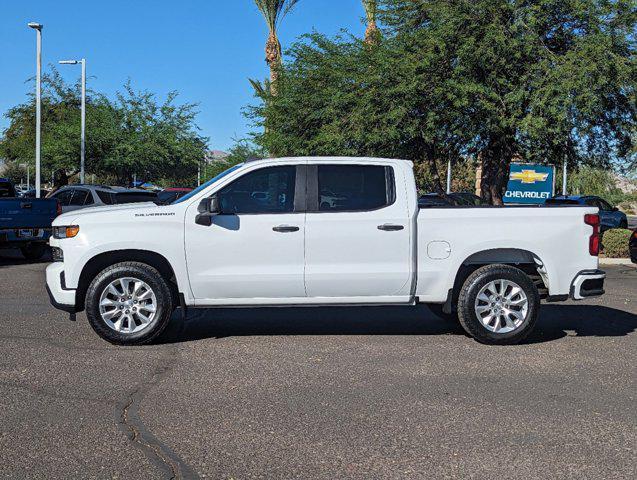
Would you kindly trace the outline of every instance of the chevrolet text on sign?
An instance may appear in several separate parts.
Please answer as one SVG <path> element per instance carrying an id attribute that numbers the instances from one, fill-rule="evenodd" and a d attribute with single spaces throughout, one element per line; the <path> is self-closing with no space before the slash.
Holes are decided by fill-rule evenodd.
<path id="1" fill-rule="evenodd" d="M 504 202 L 508 204 L 541 204 L 553 196 L 554 190 L 554 185 L 555 171 L 553 166 L 511 163 L 507 190 L 504 197 Z"/>

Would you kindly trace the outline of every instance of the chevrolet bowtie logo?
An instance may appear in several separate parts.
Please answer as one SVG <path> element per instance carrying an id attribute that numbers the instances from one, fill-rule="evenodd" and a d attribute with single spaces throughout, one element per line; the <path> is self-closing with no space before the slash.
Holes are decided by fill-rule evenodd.
<path id="1" fill-rule="evenodd" d="M 546 180 L 549 174 L 547 173 L 539 173 L 534 170 L 523 170 L 520 172 L 515 172 L 510 174 L 510 180 L 518 180 L 525 184 L 533 184 L 539 181 L 541 182 Z"/>

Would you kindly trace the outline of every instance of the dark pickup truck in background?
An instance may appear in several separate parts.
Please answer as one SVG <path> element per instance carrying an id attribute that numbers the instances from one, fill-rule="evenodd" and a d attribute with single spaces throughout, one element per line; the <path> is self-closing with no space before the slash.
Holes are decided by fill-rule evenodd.
<path id="1" fill-rule="evenodd" d="M 0 178 L 0 248 L 10 248 L 15 247 L 20 249 L 25 258 L 35 261 L 44 255 L 51 232 L 52 221 L 61 212 L 58 201 L 54 199 L 18 198 L 13 184 L 8 179 Z"/>

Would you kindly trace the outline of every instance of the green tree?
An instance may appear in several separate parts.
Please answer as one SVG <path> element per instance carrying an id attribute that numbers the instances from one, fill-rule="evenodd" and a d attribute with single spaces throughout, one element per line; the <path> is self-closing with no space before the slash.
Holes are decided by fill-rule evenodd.
<path id="1" fill-rule="evenodd" d="M 160 104 L 150 92 L 135 92 L 128 82 L 115 101 L 89 90 L 87 94 L 87 115 L 86 172 L 120 184 L 127 184 L 135 173 L 142 179 L 153 180 L 164 178 L 173 181 L 194 180 L 198 162 L 204 158 L 207 139 L 199 135 L 195 122 L 196 104 L 176 104 L 177 93 L 173 92 Z M 56 186 L 64 185 L 79 172 L 80 156 L 80 85 L 66 85 L 54 69 L 43 78 L 42 117 L 42 180 L 47 181 L 54 173 Z M 0 140 L 0 155 L 10 164 L 30 164 L 33 171 L 35 142 L 35 100 L 31 97 L 26 102 L 10 109 L 7 113 L 10 123 Z"/>
<path id="2" fill-rule="evenodd" d="M 42 91 L 42 127 L 41 150 L 42 180 L 46 181 L 55 175 L 55 185 L 67 184 L 69 179 L 79 172 L 80 162 L 80 85 L 67 85 L 61 78 L 56 70 L 52 68 L 52 72 L 43 76 Z M 31 94 L 27 101 L 10 109 L 5 115 L 11 121 L 0 140 L 0 155 L 10 163 L 29 164 L 34 171 L 35 131 L 35 98 Z M 99 171 L 99 163 L 115 141 L 116 112 L 110 102 L 103 96 L 90 91 L 87 94 L 87 133 L 86 168 L 89 173 Z"/>
<path id="3" fill-rule="evenodd" d="M 459 113 L 468 108 L 467 95 L 450 80 L 450 65 L 442 63 L 443 49 L 422 48 L 415 37 L 389 37 L 369 49 L 364 40 L 351 37 L 338 37 L 332 40 L 318 33 L 306 36 L 292 46 L 288 54 L 292 60 L 282 69 L 278 96 L 263 94 L 261 103 L 247 110 L 248 116 L 263 129 L 254 140 L 268 151 L 281 155 L 342 155 L 405 158 L 419 163 L 418 172 L 421 186 L 442 191 L 444 172 L 440 167 L 450 160 L 458 163 L 467 153 L 465 146 L 471 138 L 465 136 Z"/>
<path id="4" fill-rule="evenodd" d="M 207 139 L 198 134 L 195 120 L 197 113 L 196 104 L 175 104 L 177 92 L 170 92 L 164 102 L 158 103 L 155 95 L 147 91 L 135 91 L 129 81 L 117 95 L 117 100 L 114 104 L 119 118 L 116 143 L 102 161 L 103 171 L 114 173 L 119 183 L 127 183 L 135 175 L 141 180 L 154 180 L 163 178 L 179 182 L 194 179 L 198 166 L 205 156 Z"/>
<path id="5" fill-rule="evenodd" d="M 425 40 L 429 33 L 443 40 L 449 61 L 454 64 L 450 77 L 469 95 L 472 108 L 463 112 L 465 129 L 472 139 L 470 146 L 482 161 L 482 194 L 495 203 L 500 203 L 507 183 L 508 168 L 512 158 L 555 163 L 568 156 L 570 165 L 588 161 L 607 168 L 611 159 L 626 159 L 632 143 L 631 136 L 637 119 L 635 46 L 636 4 L 634 0 L 540 0 L 531 2 L 519 0 L 429 1 L 412 2 L 392 0 L 386 3 L 386 20 L 398 35 L 412 36 L 414 31 Z"/>
<path id="6" fill-rule="evenodd" d="M 276 83 L 282 58 L 281 45 L 277 35 L 277 31 L 278 25 L 282 18 L 297 4 L 299 0 L 255 0 L 255 4 L 263 16 L 269 29 L 269 33 L 265 48 L 265 59 L 270 69 L 270 88 L 273 94 L 276 93 Z"/>
<path id="7" fill-rule="evenodd" d="M 359 155 L 399 157 L 425 163 L 419 170 L 441 188 L 440 165 L 474 157 L 482 163 L 482 196 L 495 204 L 501 203 L 508 178 L 509 164 L 513 158 L 559 164 L 566 155 L 572 167 L 585 162 L 607 168 L 613 162 L 625 162 L 633 145 L 637 121 L 635 40 L 634 35 L 637 14 L 634 0 L 478 0 L 470 1 L 458 0 L 388 0 L 380 2 L 379 15 L 388 35 L 372 49 L 362 40 L 344 34 L 332 39 L 319 34 L 306 35 L 291 47 L 288 61 L 281 67 L 278 95 L 256 90 L 261 102 L 246 111 L 248 115 L 262 131 L 254 137 L 261 146 L 278 155 Z"/>

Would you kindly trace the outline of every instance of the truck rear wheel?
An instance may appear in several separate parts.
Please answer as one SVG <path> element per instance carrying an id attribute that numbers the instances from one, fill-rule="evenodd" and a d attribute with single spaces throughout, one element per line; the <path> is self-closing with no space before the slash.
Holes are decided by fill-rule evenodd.
<path id="1" fill-rule="evenodd" d="M 458 304 L 458 314 L 461 325 L 473 338 L 482 343 L 497 345 L 517 344 L 527 337 L 534 327 L 538 316 L 540 301 L 537 289 L 533 282 L 523 271 L 510 266 L 497 264 L 481 267 L 470 275 L 464 283 L 460 292 Z"/>
<path id="2" fill-rule="evenodd" d="M 119 345 L 138 345 L 150 343 L 159 336 L 169 323 L 174 307 L 170 288 L 168 283 L 156 269 L 146 264 L 137 262 L 122 262 L 106 268 L 93 279 L 86 293 L 86 312 L 90 325 L 98 335 L 108 342 Z"/>

